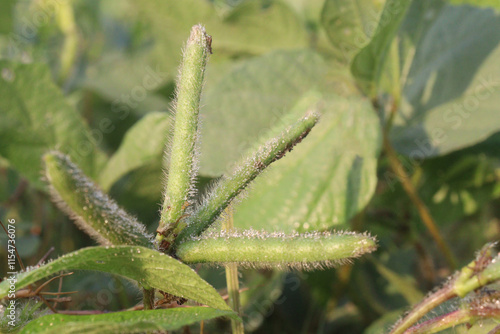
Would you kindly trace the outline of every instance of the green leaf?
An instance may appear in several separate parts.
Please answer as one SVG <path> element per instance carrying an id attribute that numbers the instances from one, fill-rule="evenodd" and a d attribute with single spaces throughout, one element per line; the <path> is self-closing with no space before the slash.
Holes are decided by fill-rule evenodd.
<path id="1" fill-rule="evenodd" d="M 169 114 L 162 112 L 150 112 L 134 125 L 126 134 L 118 150 L 110 159 L 99 175 L 100 185 L 105 190 L 109 190 L 114 183 L 126 174 L 141 167 L 146 166 L 157 160 L 163 154 L 171 125 L 171 118 Z"/>
<path id="2" fill-rule="evenodd" d="M 498 1 L 494 0 L 449 0 L 449 3 L 452 4 L 458 5 L 463 4 L 468 4 L 473 6 L 486 7 L 491 7 L 496 9 L 500 9 L 500 4 Z"/>
<path id="3" fill-rule="evenodd" d="M 306 50 L 297 51 L 277 51 L 236 64 L 232 70 L 222 77 L 219 81 L 208 87 L 204 97 L 204 107 L 201 111 L 203 121 L 201 149 L 201 174 L 218 176 L 231 169 L 233 163 L 239 160 L 242 154 L 251 147 L 254 140 L 264 135 L 293 105 L 303 94 L 315 86 L 323 77 L 326 67 L 320 56 L 313 52 Z"/>
<path id="4" fill-rule="evenodd" d="M 222 310 L 229 310 L 229 308 L 214 288 L 197 275 L 190 267 L 160 252 L 139 246 L 112 246 L 108 247 L 89 247 L 65 255 L 40 267 L 33 268 L 29 271 L 17 274 L 16 290 L 63 270 L 93 270 L 115 274 L 135 280 L 145 287 L 158 289 L 173 295 L 189 299 Z M 9 280 L 4 280 L 0 285 L 0 298 L 6 297 L 9 290 Z"/>
<path id="5" fill-rule="evenodd" d="M 469 146 L 484 140 L 500 129 L 500 120 L 497 115 L 500 98 L 500 83 L 497 79 L 500 75 L 500 36 L 498 32 L 500 28 L 500 16 L 492 10 L 468 6 L 437 5 L 430 5 L 419 13 L 421 32 L 413 34 L 411 38 L 415 39 L 415 53 L 403 91 L 404 97 L 400 112 L 391 132 L 391 138 L 397 150 L 413 159 L 418 159 L 440 155 Z M 456 29 L 450 29 L 451 22 L 460 22 Z"/>
<path id="6" fill-rule="evenodd" d="M 354 58 L 351 67 L 351 71 L 362 91 L 370 97 L 374 97 L 383 72 L 384 66 L 390 57 L 388 56 L 390 47 L 411 2 L 410 0 L 388 0 L 386 3 L 379 20 L 379 24 L 372 39 Z"/>
<path id="7" fill-rule="evenodd" d="M 6 34 L 12 31 L 13 27 L 13 14 L 14 8 L 16 1 L 14 0 L 5 0 L 0 3 L 0 18 L 1 16 L 0 23 L 0 34 Z"/>
<path id="8" fill-rule="evenodd" d="M 35 334 L 60 332 L 69 334 L 84 333 L 90 333 L 94 334 L 103 333 L 143 333 L 147 331 L 166 331 L 177 330 L 184 326 L 189 325 L 202 320 L 207 320 L 223 316 L 235 316 L 234 312 L 203 307 L 192 307 L 188 308 L 179 308 L 143 311 L 128 311 L 94 315 L 73 315 L 53 314 L 44 316 L 32 321 L 21 330 L 20 334 Z"/>
<path id="9" fill-rule="evenodd" d="M 92 91 L 107 101 L 111 102 L 111 110 L 120 120 L 124 120 L 132 113 L 142 115 L 153 110 L 167 110 L 169 107 L 169 101 L 168 96 L 163 96 L 158 90 L 168 84 L 173 78 L 176 71 L 169 67 L 169 71 L 165 70 L 166 66 L 153 63 L 148 54 L 141 53 L 129 55 L 113 50 L 106 53 L 101 56 L 96 64 L 90 64 L 87 72 L 81 83 L 82 87 Z"/>
<path id="10" fill-rule="evenodd" d="M 167 66 L 175 66 L 179 58 L 178 51 L 187 37 L 190 27 L 201 22 L 206 28 L 207 32 L 213 36 L 214 43 L 213 47 L 214 51 L 234 53 L 253 54 L 264 53 L 274 49 L 288 49 L 306 46 L 306 31 L 292 10 L 283 3 L 276 1 L 245 1 L 230 11 L 227 15 L 222 17 L 216 14 L 214 5 L 207 1 L 188 0 L 184 1 L 156 1 L 145 7 L 142 2 L 135 0 L 131 2 L 138 8 L 139 19 L 149 24 L 153 37 L 157 44 L 153 52 Z M 172 30 L 179 33 L 164 33 Z"/>
<path id="11" fill-rule="evenodd" d="M 244 201 L 236 207 L 234 218 L 236 227 L 289 232 L 293 231 L 322 230 L 333 226 L 344 227 L 348 220 L 367 204 L 373 194 L 377 180 L 376 169 L 381 137 L 378 121 L 369 103 L 356 97 L 348 98 L 335 97 L 324 102 L 324 112 L 320 120 L 308 137 L 283 159 L 275 163 L 273 168 L 255 181 Z M 296 110 L 302 109 L 298 105 Z"/>
<path id="12" fill-rule="evenodd" d="M 75 109 L 68 104 L 58 87 L 53 83 L 50 72 L 46 65 L 40 64 L 21 64 L 3 60 L 0 64 L 0 90 L 2 94 L 0 101 L 0 154 L 9 161 L 12 165 L 34 184 L 41 187 L 40 172 L 42 167 L 41 162 L 41 157 L 46 151 L 56 147 L 60 150 L 70 155 L 75 162 L 92 178 L 96 177 L 105 160 L 105 156 L 98 148 L 93 135 Z"/>
<path id="13" fill-rule="evenodd" d="M 321 15 L 321 22 L 331 43 L 336 55 L 346 63 L 350 63 L 351 59 L 355 56 L 357 52 L 369 42 L 377 26 L 379 18 L 379 1 L 369 0 L 347 1 L 349 0 L 326 0 Z"/>
<path id="14" fill-rule="evenodd" d="M 108 15 L 117 19 L 117 24 L 127 27 L 133 43 L 143 47 L 126 57 L 119 53 L 114 53 L 110 56 L 103 57 L 99 63 L 93 66 L 85 83 L 90 88 L 112 101 L 121 102 L 118 108 L 128 112 L 132 110 L 162 110 L 161 105 L 165 106 L 166 102 L 155 90 L 176 77 L 181 55 L 180 51 L 189 34 L 190 28 L 196 24 L 204 24 L 208 34 L 213 36 L 213 54 L 210 62 L 215 64 L 221 60 L 226 61 L 228 56 L 241 55 L 262 54 L 275 49 L 293 49 L 307 46 L 307 35 L 305 27 L 290 7 L 279 1 L 245 1 L 223 15 L 219 15 L 213 3 L 205 0 L 164 1 L 156 0 L 146 5 L 141 1 L 129 0 L 123 13 L 110 12 Z M 151 87 L 144 98 L 133 98 L 140 88 Z M 155 84 L 143 85 L 146 78 L 157 78 L 158 80 L 147 79 Z M 133 35 L 135 30 L 140 30 L 139 38 Z M 124 96 L 132 103 L 126 103 Z M 116 4 L 110 8 L 115 10 Z M 156 75 L 150 76 L 150 71 Z"/>

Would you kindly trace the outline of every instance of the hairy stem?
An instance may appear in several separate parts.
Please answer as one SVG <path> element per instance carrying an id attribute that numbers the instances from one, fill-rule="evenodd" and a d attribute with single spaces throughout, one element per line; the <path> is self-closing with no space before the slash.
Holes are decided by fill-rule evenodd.
<path id="1" fill-rule="evenodd" d="M 375 239 L 365 234 L 347 233 L 313 233 L 299 234 L 269 233 L 252 230 L 246 230 L 241 233 L 237 232 L 227 232 L 223 231 L 219 234 L 209 235 L 183 243 L 177 249 L 177 256 L 185 263 L 213 263 L 220 264 L 237 263 L 242 266 L 262 268 L 292 268 L 304 270 L 309 270 L 331 266 L 362 255 L 371 252 L 377 248 Z"/>
<path id="2" fill-rule="evenodd" d="M 228 290 L 229 302 L 230 307 L 240 316 L 240 301 L 239 288 L 238 267 L 236 263 L 228 263 L 225 267 L 227 290 Z M 223 222 L 223 230 L 230 232 L 234 230 L 233 214 L 230 206 L 225 210 L 226 216 Z M 244 333 L 244 328 L 243 323 L 235 319 L 231 319 L 231 326 L 233 334 L 240 334 Z"/>
<path id="3" fill-rule="evenodd" d="M 451 286 L 445 286 L 445 287 L 430 295 L 421 302 L 414 307 L 412 311 L 405 316 L 401 321 L 396 324 L 390 334 L 399 334 L 403 333 L 426 314 L 437 306 L 446 301 L 456 296 L 453 291 Z"/>
<path id="4" fill-rule="evenodd" d="M 220 181 L 216 187 L 201 205 L 184 223 L 186 228 L 182 231 L 176 241 L 176 245 L 188 240 L 193 236 L 199 236 L 204 231 L 219 217 L 222 212 L 239 193 L 268 166 L 282 157 L 306 136 L 319 119 L 319 115 L 314 112 L 307 112 L 305 116 L 284 130 L 279 136 L 268 141 L 247 157 L 238 163 L 234 171 L 233 175 L 224 177 Z"/>
<path id="5" fill-rule="evenodd" d="M 456 262 L 449 246 L 442 237 L 433 218 L 424 202 L 420 198 L 408 175 L 405 170 L 389 140 L 387 131 L 384 131 L 383 141 L 384 149 L 389 160 L 390 165 L 411 201 L 412 201 L 416 208 L 422 221 L 429 231 L 432 237 L 443 254 L 448 264 L 452 269 L 456 269 Z"/>
<path id="6" fill-rule="evenodd" d="M 455 275 L 453 279 L 443 287 L 437 291 L 431 294 L 418 304 L 402 319 L 394 326 L 390 334 L 399 334 L 403 333 L 431 310 L 440 304 L 454 297 L 464 297 L 471 292 L 500 279 L 500 254 L 493 258 L 492 255 L 492 244 L 487 244 L 478 254 L 476 259 L 461 269 L 459 273 Z"/>
<path id="7" fill-rule="evenodd" d="M 204 28 L 200 25 L 195 25 L 192 29 L 183 54 L 183 59 L 177 84 L 177 93 L 175 105 L 175 123 L 173 137 L 171 143 L 168 176 L 164 195 L 164 199 L 158 231 L 157 240 L 171 239 L 164 242 L 170 244 L 175 237 L 170 238 L 185 213 L 186 208 L 190 203 L 190 193 L 193 189 L 193 183 L 196 169 L 195 154 L 195 148 L 198 134 L 198 118 L 205 68 L 211 48 L 211 37 L 207 35 Z"/>
<path id="8" fill-rule="evenodd" d="M 74 220 L 77 226 L 103 245 L 137 245 L 152 248 L 151 236 L 146 233 L 145 227 L 121 208 L 103 192 L 72 162 L 68 156 L 56 151 L 51 151 L 44 156 L 45 166 L 45 174 L 50 186 L 53 199 L 60 209 L 65 212 Z"/>
<path id="9" fill-rule="evenodd" d="M 474 323 L 483 319 L 492 318 L 498 319 L 500 316 L 500 309 L 493 307 L 471 308 L 470 310 L 466 305 L 466 308 L 460 309 L 444 315 L 437 317 L 414 326 L 408 329 L 404 334 L 430 334 L 437 333 L 461 324 Z"/>

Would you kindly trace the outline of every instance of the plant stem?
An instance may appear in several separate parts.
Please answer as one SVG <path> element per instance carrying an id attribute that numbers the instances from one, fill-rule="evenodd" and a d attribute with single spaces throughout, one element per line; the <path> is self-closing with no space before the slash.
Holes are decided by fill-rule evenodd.
<path id="1" fill-rule="evenodd" d="M 437 306 L 446 301 L 456 296 L 450 284 L 441 289 L 436 292 L 430 295 L 421 302 L 414 307 L 404 318 L 395 325 L 390 334 L 399 334 L 403 333 L 421 318 L 428 312 Z"/>
<path id="2" fill-rule="evenodd" d="M 304 138 L 310 131 L 319 119 L 319 115 L 313 111 L 308 111 L 305 116 L 281 132 L 279 136 L 268 141 L 247 157 L 237 164 L 233 175 L 224 177 L 220 181 L 212 192 L 200 206 L 184 223 L 186 227 L 175 241 L 176 245 L 188 240 L 192 237 L 201 235 L 220 215 L 223 211 L 238 194 L 269 165 L 282 157 Z"/>
<path id="3" fill-rule="evenodd" d="M 177 84 L 177 95 L 175 103 L 176 110 L 174 131 L 170 149 L 170 159 L 168 171 L 168 176 L 159 226 L 157 232 L 157 240 L 164 243 L 164 248 L 168 248 L 179 231 L 176 230 L 180 220 L 184 217 L 186 208 L 190 203 L 196 167 L 195 150 L 198 134 L 198 116 L 205 68 L 210 51 L 211 37 L 206 34 L 204 27 L 196 24 L 192 29 L 184 51 L 184 55 Z"/>
<path id="4" fill-rule="evenodd" d="M 460 309 L 444 315 L 437 317 L 414 326 L 410 328 L 403 333 L 407 334 L 430 334 L 435 333 L 460 324 L 468 322 L 474 318 L 465 309 Z"/>
<path id="5" fill-rule="evenodd" d="M 145 288 L 143 288 L 143 300 L 144 310 L 150 310 L 154 309 L 154 303 L 155 289 L 153 288 L 149 289 Z"/>
<path id="6" fill-rule="evenodd" d="M 500 255 L 494 258 L 490 257 L 492 244 L 487 244 L 479 254 L 475 260 L 463 267 L 459 273 L 449 282 L 442 288 L 430 295 L 417 305 L 400 321 L 394 326 L 390 334 L 396 334 L 407 333 L 406 330 L 408 329 L 428 312 L 440 304 L 450 299 L 458 296 L 462 298 L 471 292 L 500 279 Z M 473 316 L 478 317 L 479 313 L 473 310 L 476 308 L 480 310 L 487 310 L 481 301 L 477 305 L 471 302 L 469 310 Z M 429 333 L 426 331 L 418 331 L 415 333 Z M 462 317 L 463 315 L 458 314 L 456 315 Z M 454 314 L 452 317 L 457 318 Z"/>
<path id="7" fill-rule="evenodd" d="M 408 196 L 415 206 L 423 223 L 424 223 L 439 248 L 444 255 L 447 262 L 451 269 L 456 269 L 456 263 L 449 246 L 442 237 L 427 207 L 420 198 L 407 173 L 406 172 L 388 138 L 388 131 L 384 131 L 383 140 L 384 149 L 389 160 L 390 165 Z"/>
<path id="8" fill-rule="evenodd" d="M 228 263 L 225 267 L 226 277 L 226 281 L 229 298 L 229 306 L 240 316 L 240 303 L 239 286 L 238 271 L 238 267 L 236 263 Z M 232 208 L 228 207 L 225 211 L 226 215 L 225 219 L 223 220 L 223 224 L 222 228 L 226 231 L 230 232 L 230 231 L 234 230 L 234 225 Z M 235 320 L 236 319 L 231 319 L 232 334 L 244 334 L 244 328 L 243 323 Z"/>
<path id="9" fill-rule="evenodd" d="M 440 332 L 446 329 L 454 327 L 461 324 L 470 323 L 474 323 L 480 320 L 490 318 L 494 318 L 498 319 L 500 316 L 500 309 L 493 307 L 469 308 L 469 306 L 465 306 L 465 308 L 457 310 L 447 314 L 437 317 L 414 326 L 403 333 L 408 334 L 431 334 Z"/>

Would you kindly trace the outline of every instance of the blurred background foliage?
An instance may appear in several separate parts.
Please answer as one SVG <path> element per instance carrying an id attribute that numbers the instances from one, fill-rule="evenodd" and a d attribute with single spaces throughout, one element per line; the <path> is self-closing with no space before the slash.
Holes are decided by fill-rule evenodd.
<path id="1" fill-rule="evenodd" d="M 334 269 L 306 273 L 245 270 L 241 272 L 243 306 L 246 331 L 260 333 L 383 333 L 402 313 L 452 272 L 419 218 L 419 214 L 395 176 L 382 149 L 383 125 L 393 116 L 389 138 L 421 199 L 428 207 L 459 265 L 463 267 L 486 242 L 499 240 L 500 222 L 499 198 L 500 118 L 497 113 L 500 102 L 500 7 L 497 1 L 420 1 L 268 0 L 99 1 L 95 0 L 1 0 L 0 11 L 0 219 L 16 219 L 18 249 L 26 265 L 34 265 L 53 246 L 52 258 L 94 243 L 52 204 L 41 176 L 41 154 L 55 147 L 71 155 L 74 161 L 107 192 L 153 231 L 157 226 L 162 187 L 162 156 L 171 124 L 171 105 L 182 46 L 193 24 L 202 23 L 214 38 L 203 97 L 199 189 L 200 194 L 260 138 L 302 104 L 317 100 L 324 117 L 308 138 L 255 182 L 235 212 L 236 227 L 291 231 L 339 229 L 367 231 L 379 238 L 377 253 Z M 134 286 L 120 278 L 85 272 L 64 279 L 63 289 L 80 291 L 59 308 L 76 310 L 93 309 L 112 311 L 130 307 L 141 298 Z M 224 294 L 224 269 L 197 267 L 198 272 Z M 210 323 L 212 331 L 219 331 L 227 325 L 220 321 Z M 2 258 L 6 258 L 6 236 L 0 235 Z M 398 110 L 391 117 L 384 105 L 396 105 Z"/>

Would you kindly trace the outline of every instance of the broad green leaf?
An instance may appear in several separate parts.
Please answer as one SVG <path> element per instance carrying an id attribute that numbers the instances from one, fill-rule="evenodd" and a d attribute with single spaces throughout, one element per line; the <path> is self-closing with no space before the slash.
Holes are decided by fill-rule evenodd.
<path id="1" fill-rule="evenodd" d="M 212 24 L 207 23 L 207 32 L 213 31 L 214 42 L 214 46 L 226 51 L 233 53 L 240 53 L 259 54 L 278 49 L 291 49 L 307 46 L 307 35 L 305 27 L 290 8 L 281 1 L 245 1 L 237 7 L 226 17 L 221 22 Z"/>
<path id="2" fill-rule="evenodd" d="M 410 0 L 388 0 L 386 3 L 379 20 L 377 28 L 371 40 L 354 58 L 351 67 L 351 71 L 362 91 L 370 97 L 375 97 L 377 86 L 380 82 L 385 65 L 389 58 L 389 50 L 396 34 L 411 2 Z"/>
<path id="3" fill-rule="evenodd" d="M 496 0 L 449 0 L 449 3 L 457 5 L 463 4 L 467 4 L 475 6 L 496 8 L 497 10 L 500 9 L 500 3 Z"/>
<path id="4" fill-rule="evenodd" d="M 319 55 L 310 51 L 301 50 L 299 51 L 277 51 L 239 63 L 216 83 L 209 87 L 204 95 L 204 107 L 201 111 L 203 121 L 201 149 L 201 173 L 207 175 L 219 175 L 231 169 L 231 164 L 239 160 L 242 154 L 250 147 L 255 139 L 264 135 L 289 109 L 300 97 L 304 93 L 312 88 L 321 80 L 326 69 L 323 61 Z"/>
<path id="5" fill-rule="evenodd" d="M 337 54 L 337 57 L 341 58 L 344 62 L 349 63 L 359 50 L 367 44 L 377 27 L 380 13 L 381 1 L 367 0 L 348 1 L 346 0 L 326 0 L 321 15 L 321 22 L 333 47 Z"/>
<path id="6" fill-rule="evenodd" d="M 93 270 L 115 274 L 135 280 L 145 287 L 156 288 L 168 293 L 195 301 L 222 310 L 228 310 L 228 307 L 217 291 L 200 277 L 188 266 L 160 252 L 139 246 L 112 246 L 108 247 L 89 247 L 65 255 L 53 261 L 17 275 L 16 289 L 20 289 L 26 286 L 63 270 Z M 0 298 L 6 297 L 9 290 L 9 281 L 5 280 L 0 283 Z"/>
<path id="7" fill-rule="evenodd" d="M 238 5 L 226 17 L 221 17 L 216 14 L 214 6 L 208 1 L 189 0 L 183 1 L 155 1 L 148 6 L 144 6 L 142 2 L 135 0 L 130 3 L 138 8 L 139 18 L 150 25 L 150 30 L 158 46 L 152 51 L 168 66 L 176 66 L 179 60 L 178 51 L 189 34 L 190 27 L 201 22 L 206 27 L 207 33 L 213 36 L 213 50 L 221 52 L 256 54 L 267 52 L 274 49 L 288 49 L 306 46 L 306 31 L 292 10 L 284 4 L 278 1 L 265 2 L 261 1 L 246 1 Z M 172 32 L 167 35 L 165 31 Z"/>
<path id="8" fill-rule="evenodd" d="M 306 22 L 311 30 L 317 29 L 320 24 L 320 18 L 322 9 L 324 5 L 324 0 L 283 0 L 289 7 L 293 9 L 298 16 L 301 17 L 304 22 Z"/>
<path id="9" fill-rule="evenodd" d="M 159 64 L 152 62 L 148 54 L 141 53 L 137 54 L 123 54 L 123 52 L 109 51 L 100 58 L 98 63 L 94 64 L 90 67 L 81 83 L 81 86 L 94 92 L 104 99 L 111 102 L 111 111 L 118 116 L 120 120 L 124 120 L 131 113 L 135 113 L 141 115 L 153 110 L 167 110 L 169 106 L 169 99 L 157 91 L 171 81 L 174 77 L 176 73 L 175 68 L 167 68 L 163 62 Z M 178 52 L 180 53 L 181 47 L 179 45 Z"/>
<path id="10" fill-rule="evenodd" d="M 116 181 L 126 174 L 140 167 L 148 165 L 157 160 L 161 157 L 164 151 L 171 124 L 171 119 L 169 114 L 162 112 L 153 112 L 148 114 L 133 126 L 126 134 L 117 152 L 111 157 L 99 176 L 101 188 L 109 190 Z"/>
<path id="11" fill-rule="evenodd" d="M 391 133 L 391 138 L 398 151 L 409 156 L 412 160 L 440 155 L 469 146 L 484 140 L 500 129 L 500 119 L 497 114 L 500 103 L 500 64 L 498 60 L 500 56 L 500 16 L 492 10 L 468 6 L 440 6 L 436 4 L 421 12 L 423 32 L 414 36 L 416 49 L 403 91 L 404 98 L 402 106 Z M 452 22 L 461 22 L 455 29 L 449 29 Z M 424 19 L 422 19 L 433 13 L 431 21 Z"/>
<path id="12" fill-rule="evenodd" d="M 221 310 L 203 307 L 191 307 L 187 308 L 178 308 L 140 311 L 128 311 L 94 315 L 74 315 L 52 314 L 41 317 L 32 321 L 21 330 L 20 334 L 36 334 L 62 332 L 60 333 L 72 334 L 83 333 L 87 334 L 110 333 L 121 333 L 125 334 L 138 333 L 143 333 L 149 331 L 173 331 L 202 320 L 207 320 L 223 316 L 235 316 L 234 312 L 227 310 Z"/>
<path id="13" fill-rule="evenodd" d="M 86 174 L 94 179 L 104 163 L 105 158 L 102 152 L 98 149 L 95 138 L 96 134 L 91 132 L 75 109 L 67 103 L 62 93 L 52 80 L 48 67 L 42 64 L 23 64 L 5 61 L 0 61 L 0 90 L 2 94 L 0 101 L 0 155 L 7 159 L 12 165 L 16 169 L 37 186 L 43 186 L 40 179 L 41 163 L 41 157 L 46 151 L 56 147 L 60 150 L 70 155 Z"/>
<path id="14" fill-rule="evenodd" d="M 170 80 L 175 79 L 181 58 L 181 49 L 188 37 L 190 29 L 193 25 L 202 23 L 206 28 L 207 33 L 213 37 L 211 62 L 227 61 L 228 56 L 262 54 L 275 49 L 293 49 L 307 46 L 307 35 L 305 27 L 291 8 L 279 1 L 246 1 L 238 5 L 225 15 L 219 15 L 212 1 L 202 0 L 162 1 L 156 0 L 145 5 L 142 1 L 128 0 L 122 14 L 112 12 L 115 6 L 109 6 L 109 15 L 128 28 L 128 33 L 133 34 L 135 29 L 142 29 L 140 36 L 130 36 L 135 44 L 142 45 L 137 51 L 125 57 L 118 53 L 111 53 L 90 69 L 85 85 L 115 103 L 121 103 L 116 108 L 145 111 L 165 109 L 165 99 L 155 92 L 160 87 Z M 146 88 L 146 95 L 142 97 L 138 91 L 142 88 Z M 145 80 L 155 83 L 145 85 Z M 148 73 L 155 73 L 153 78 Z M 150 77 L 157 80 L 145 79 Z"/>
<path id="15" fill-rule="evenodd" d="M 13 16 L 14 6 L 16 2 L 15 0 L 5 0 L 1 2 L 0 3 L 0 34 L 6 34 L 12 31 L 13 25 Z"/>
<path id="16" fill-rule="evenodd" d="M 324 101 L 323 114 L 319 122 L 307 137 L 291 152 L 283 159 L 275 163 L 274 167 L 255 181 L 244 201 L 236 207 L 234 218 L 237 227 L 289 232 L 293 230 L 301 231 L 326 229 L 333 226 L 344 227 L 348 220 L 367 204 L 373 193 L 377 181 L 376 168 L 380 145 L 380 131 L 378 121 L 369 103 L 356 97 L 348 98 L 335 97 L 330 100 Z M 295 110 L 302 109 L 299 105 Z"/>
<path id="17" fill-rule="evenodd" d="M 459 154 L 469 155 L 476 154 L 483 154 L 488 157 L 495 158 L 500 156 L 500 132 L 496 132 L 489 137 L 485 140 L 478 143 L 474 145 L 458 151 L 453 152 L 452 155 Z"/>

